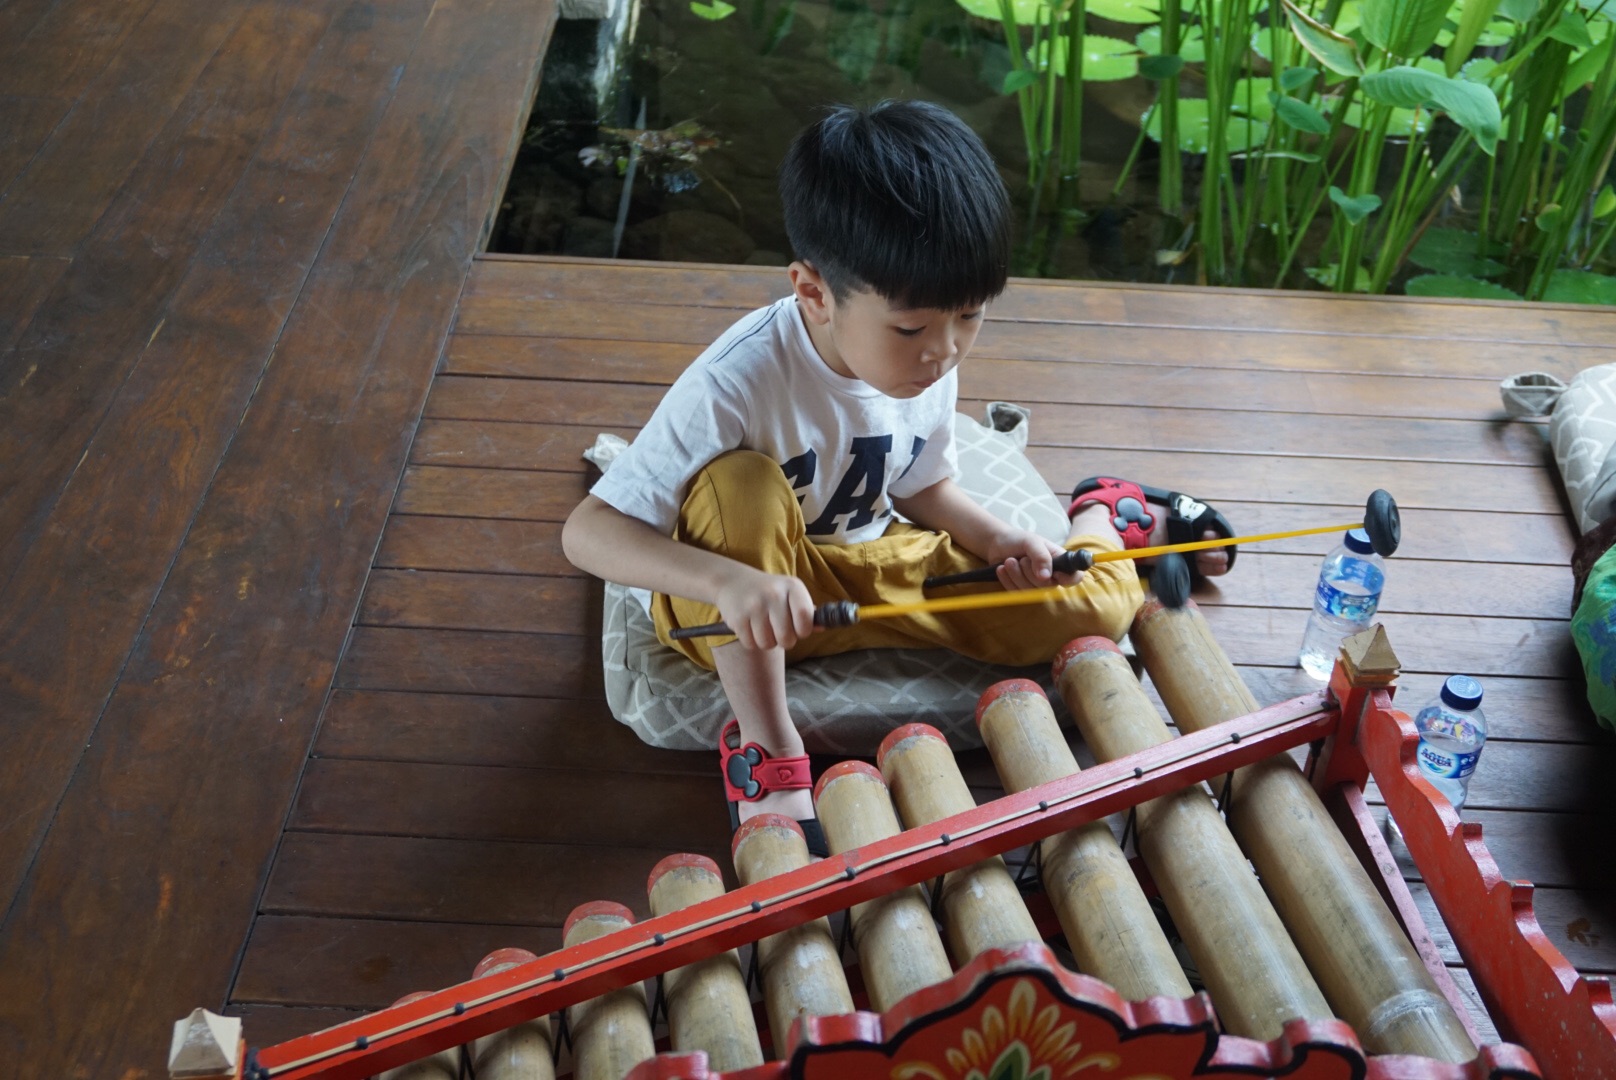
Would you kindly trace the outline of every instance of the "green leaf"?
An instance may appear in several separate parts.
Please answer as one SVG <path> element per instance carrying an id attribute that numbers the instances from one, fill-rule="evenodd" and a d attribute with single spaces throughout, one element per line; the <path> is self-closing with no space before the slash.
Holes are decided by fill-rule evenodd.
<path id="1" fill-rule="evenodd" d="M 1497 276 L 1506 270 L 1506 265 L 1487 255 L 1501 253 L 1500 245 L 1488 243 L 1485 248 L 1488 254 L 1482 254 L 1483 244 L 1477 233 L 1451 228 L 1431 228 L 1423 235 L 1410 254 L 1410 261 L 1421 268 L 1442 274 L 1484 278 Z"/>
<path id="2" fill-rule="evenodd" d="M 1461 0 L 1462 6 L 1459 22 L 1452 41 L 1447 45 L 1445 55 L 1445 67 L 1448 74 L 1456 74 L 1471 54 L 1486 27 L 1496 12 L 1501 0 Z"/>
<path id="3" fill-rule="evenodd" d="M 1178 103 L 1178 138 L 1180 149 L 1189 153 L 1205 154 L 1209 148 L 1210 128 L 1207 100 L 1196 98 L 1179 98 Z M 1229 154 L 1242 154 L 1261 147 L 1267 139 L 1268 125 L 1263 120 L 1231 113 L 1223 118 L 1225 147 Z M 1148 135 L 1159 143 L 1161 139 L 1161 110 L 1152 110 L 1146 130 Z"/>
<path id="4" fill-rule="evenodd" d="M 1340 276 L 1340 268 L 1338 262 L 1323 266 L 1306 268 L 1305 274 L 1313 280 L 1331 289 L 1335 288 Z M 1360 266 L 1359 271 L 1354 277 L 1353 293 L 1368 293 L 1371 274 L 1367 268 Z"/>
<path id="5" fill-rule="evenodd" d="M 1183 56 L 1176 55 L 1153 55 L 1141 57 L 1138 63 L 1139 74 L 1148 80 L 1161 81 L 1176 77 L 1184 67 L 1185 62 Z"/>
<path id="6" fill-rule="evenodd" d="M 1290 0 L 1282 0 L 1293 32 L 1305 49 L 1327 69 L 1348 77 L 1362 76 L 1364 70 L 1355 42 L 1306 14 Z"/>
<path id="7" fill-rule="evenodd" d="M 1272 101 L 1274 94 L 1272 80 L 1266 77 L 1252 77 L 1235 80 L 1227 105 L 1233 113 L 1252 117 L 1267 122 L 1272 120 L 1274 115 Z"/>
<path id="8" fill-rule="evenodd" d="M 1113 38 L 1089 34 L 1082 39 L 1083 63 L 1082 78 L 1084 82 L 1118 81 L 1131 78 L 1138 74 L 1139 52 L 1133 44 Z M 1048 39 L 1039 42 L 1036 52 L 1029 59 L 1033 67 L 1040 71 L 1046 70 L 1046 59 L 1049 54 Z M 1061 39 L 1053 52 L 1055 73 L 1063 78 L 1066 73 L 1066 43 Z"/>
<path id="9" fill-rule="evenodd" d="M 1616 278 L 1580 270 L 1561 269 L 1553 273 L 1542 299 L 1549 302 L 1616 305 Z"/>
<path id="10" fill-rule="evenodd" d="M 691 0 L 689 7 L 692 13 L 706 20 L 713 21 L 721 20 L 736 12 L 736 7 L 725 0 L 713 0 L 709 3 L 702 3 L 697 0 Z"/>
<path id="11" fill-rule="evenodd" d="M 1186 63 L 1205 62 L 1205 51 L 1203 35 L 1198 25 L 1181 29 L 1179 54 Z M 1158 26 L 1149 28 L 1139 33 L 1135 39 L 1135 44 L 1140 51 L 1148 55 L 1162 54 L 1161 30 Z"/>
<path id="12" fill-rule="evenodd" d="M 1497 97 L 1489 86 L 1456 79 L 1417 67 L 1404 66 L 1392 68 L 1366 76 L 1359 82 L 1364 95 L 1372 100 L 1405 108 L 1428 106 L 1448 114 L 1453 121 L 1470 132 L 1484 152 L 1490 155 L 1495 151 L 1502 125 L 1502 118 Z"/>
<path id="13" fill-rule="evenodd" d="M 1616 45 L 1616 35 L 1607 34 L 1599 44 L 1575 57 L 1568 66 L 1562 88 L 1562 100 L 1594 80 L 1609 58 L 1613 45 Z"/>
<path id="14" fill-rule="evenodd" d="M 1594 203 L 1593 214 L 1596 219 L 1603 219 L 1616 210 L 1616 191 L 1608 183 L 1600 191 Z"/>
<path id="15" fill-rule="evenodd" d="M 1001 93 L 1008 95 L 1016 93 L 1025 88 L 1038 82 L 1039 74 L 1035 71 L 1027 69 L 1013 70 L 1006 73 L 1001 87 Z"/>
<path id="16" fill-rule="evenodd" d="M 1277 114 L 1280 120 L 1301 131 L 1317 135 L 1324 135 L 1329 133 L 1331 126 L 1329 121 L 1315 108 L 1310 104 L 1288 96 L 1279 96 L 1274 104 Z"/>
<path id="17" fill-rule="evenodd" d="M 1537 14 L 1542 0 L 1501 0 L 1498 9 L 1499 14 L 1518 23 L 1525 23 L 1531 20 Z"/>
<path id="18" fill-rule="evenodd" d="M 1284 70 L 1280 77 L 1279 84 L 1282 90 L 1287 93 L 1293 93 L 1306 87 L 1313 82 L 1319 73 L 1316 69 L 1309 67 L 1292 67 Z"/>
<path id="19" fill-rule="evenodd" d="M 1117 22 L 1147 25 L 1156 23 L 1160 21 L 1159 0 L 1087 0 L 1086 9 L 1088 14 Z"/>
<path id="20" fill-rule="evenodd" d="M 1254 157 L 1271 159 L 1278 158 L 1293 160 L 1309 164 L 1316 164 L 1322 160 L 1321 154 L 1287 150 L 1273 150 L 1254 155 Z"/>
<path id="21" fill-rule="evenodd" d="M 1373 44 L 1397 57 L 1414 58 L 1423 55 L 1432 45 L 1443 25 L 1453 0 L 1360 0 L 1364 35 Z"/>
<path id="22" fill-rule="evenodd" d="M 1340 209 L 1350 225 L 1358 225 L 1382 205 L 1382 200 L 1377 194 L 1369 193 L 1354 197 L 1346 195 L 1339 187 L 1332 185 L 1328 192 L 1330 200 Z"/>
<path id="23" fill-rule="evenodd" d="M 1556 226 L 1563 213 L 1563 209 L 1559 204 L 1549 203 L 1534 217 L 1534 224 L 1542 232 L 1551 232 Z"/>
<path id="24" fill-rule="evenodd" d="M 1426 110 L 1417 112 L 1413 109 L 1392 108 L 1385 135 L 1389 138 L 1409 138 L 1415 134 L 1430 131 L 1430 111 Z M 1349 127 L 1362 128 L 1365 123 L 1364 109 L 1362 101 L 1352 101 L 1342 122 Z"/>
<path id="25" fill-rule="evenodd" d="M 1408 279 L 1404 287 L 1406 295 L 1420 297 L 1438 297 L 1486 300 L 1521 300 L 1521 296 L 1498 284 L 1464 276 L 1444 274 L 1427 274 Z"/>
<path id="26" fill-rule="evenodd" d="M 1548 31 L 1549 37 L 1579 49 L 1592 49 L 1595 43 L 1590 35 L 1587 21 L 1578 11 L 1567 9 L 1556 24 Z"/>

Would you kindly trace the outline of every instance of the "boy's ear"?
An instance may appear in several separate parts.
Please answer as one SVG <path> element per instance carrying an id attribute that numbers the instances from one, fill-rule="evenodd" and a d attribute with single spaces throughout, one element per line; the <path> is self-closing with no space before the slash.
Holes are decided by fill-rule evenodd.
<path id="1" fill-rule="evenodd" d="M 833 293 L 821 275 L 808 263 L 799 260 L 791 263 L 788 272 L 794 292 L 806 317 L 818 325 L 828 324 L 835 303 Z"/>

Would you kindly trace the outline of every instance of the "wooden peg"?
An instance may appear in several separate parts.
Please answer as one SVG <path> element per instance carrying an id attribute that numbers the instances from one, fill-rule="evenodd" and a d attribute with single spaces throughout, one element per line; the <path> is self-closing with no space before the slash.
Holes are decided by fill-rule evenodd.
<path id="1" fill-rule="evenodd" d="M 1388 686 L 1393 684 L 1399 672 L 1400 663 L 1390 644 L 1383 625 L 1378 623 L 1368 629 L 1345 638 L 1340 645 L 1340 656 L 1348 678 L 1353 686 L 1363 688 Z"/>
<path id="2" fill-rule="evenodd" d="M 239 1080 L 245 1053 L 245 1045 L 241 1035 L 242 1023 L 239 1018 L 222 1016 L 198 1007 L 187 1017 L 175 1022 L 168 1061 L 170 1080 Z"/>

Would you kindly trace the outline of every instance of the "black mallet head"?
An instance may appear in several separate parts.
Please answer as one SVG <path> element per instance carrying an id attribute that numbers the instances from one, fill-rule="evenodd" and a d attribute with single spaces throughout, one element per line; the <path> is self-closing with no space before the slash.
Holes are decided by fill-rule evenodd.
<path id="1" fill-rule="evenodd" d="M 1374 551 L 1383 557 L 1388 557 L 1394 554 L 1400 543 L 1401 534 L 1399 510 L 1392 496 L 1383 489 L 1376 489 L 1368 498 L 1365 511 L 1364 528 L 1369 537 Z"/>
<path id="2" fill-rule="evenodd" d="M 1151 587 L 1159 601 L 1168 609 L 1181 609 L 1189 599 L 1191 584 L 1190 571 L 1183 555 L 1177 552 L 1170 552 L 1158 558 L 1150 574 Z"/>

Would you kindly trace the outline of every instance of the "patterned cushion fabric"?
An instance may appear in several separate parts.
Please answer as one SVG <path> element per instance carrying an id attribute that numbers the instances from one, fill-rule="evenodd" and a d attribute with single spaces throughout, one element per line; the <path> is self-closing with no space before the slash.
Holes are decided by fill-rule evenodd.
<path id="1" fill-rule="evenodd" d="M 1616 364 L 1607 364 L 1583 370 L 1567 385 L 1551 374 L 1531 372 L 1513 376 L 1500 385 L 1505 410 L 1517 418 L 1550 415 L 1549 432 L 1554 454 L 1580 532 L 1586 533 L 1616 513 L 1616 407 Z"/>
<path id="2" fill-rule="evenodd" d="M 975 700 L 992 683 L 1015 677 L 1034 678 L 1048 686 L 1048 668 L 1012 669 L 981 663 L 944 650 L 864 650 L 802 663 L 787 669 L 787 696 L 809 752 L 870 756 L 891 729 L 904 723 L 923 722 L 940 729 L 956 748 L 982 745 L 974 723 Z M 673 749 L 712 749 L 731 714 L 716 674 L 702 670 L 657 641 L 649 615 L 625 587 L 606 584 L 603 649 L 607 701 L 614 715 L 648 744 Z M 960 483 L 972 497 L 1005 520 L 1062 542 L 1068 532 L 1064 506 L 1024 456 L 1027 410 L 997 402 L 988 408 L 990 427 L 956 415 Z"/>

